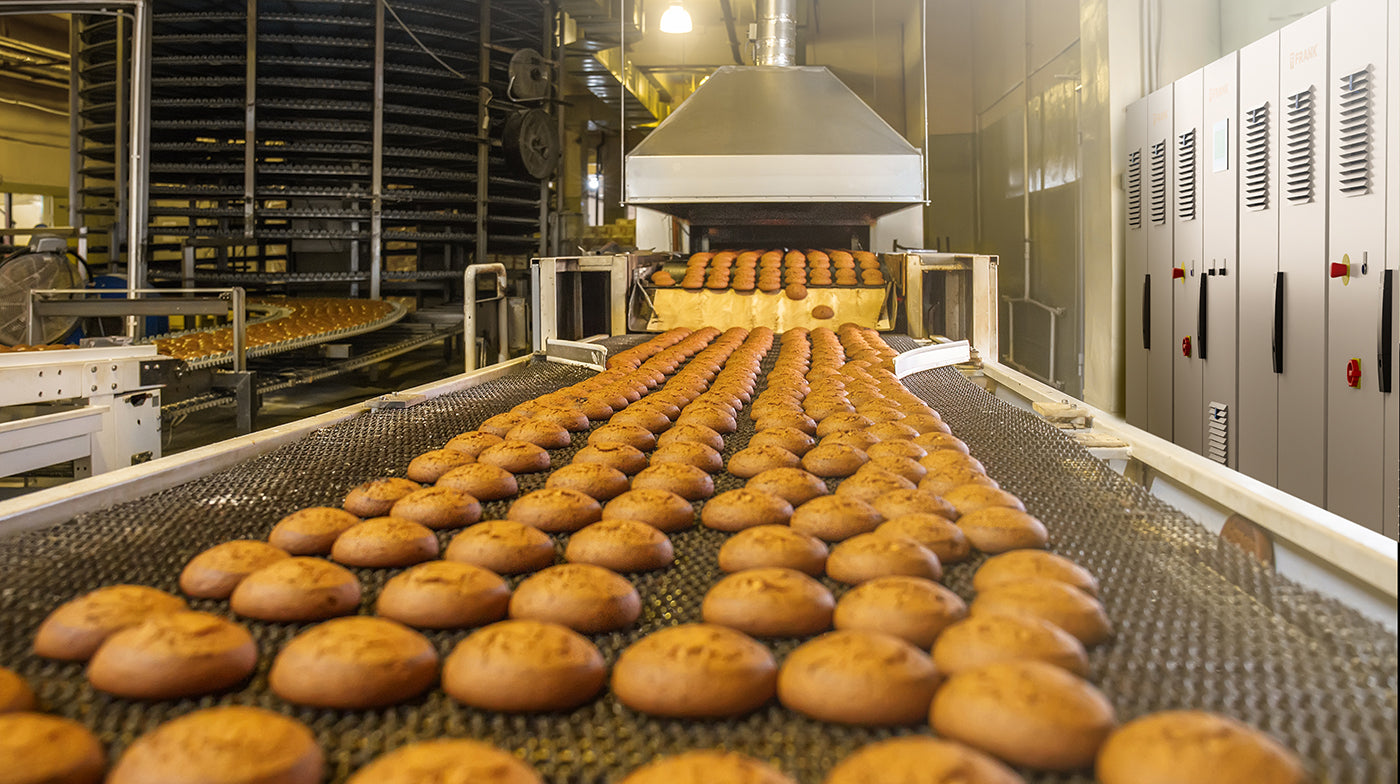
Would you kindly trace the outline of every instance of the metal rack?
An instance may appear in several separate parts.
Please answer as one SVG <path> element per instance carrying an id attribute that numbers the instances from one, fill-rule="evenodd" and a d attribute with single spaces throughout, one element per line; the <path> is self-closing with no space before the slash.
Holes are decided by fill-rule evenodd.
<path id="1" fill-rule="evenodd" d="M 407 0 L 154 0 L 152 7 L 149 269 L 157 276 L 181 265 L 181 244 L 195 237 L 222 240 L 199 250 L 199 267 L 223 273 L 286 273 L 281 282 L 327 283 L 321 273 L 348 273 L 353 291 L 363 279 L 374 298 L 388 272 L 459 271 L 471 260 L 484 261 L 489 254 L 527 254 L 539 248 L 548 188 L 509 167 L 501 142 L 506 118 L 518 107 L 509 99 L 510 55 L 521 48 L 544 49 L 552 11 L 545 0 L 476 0 L 443 7 Z M 109 237 L 97 251 L 115 259 L 128 234 L 123 216 L 124 138 L 129 26 L 117 20 L 75 17 L 74 46 L 79 83 L 75 91 L 75 138 L 81 178 L 76 188 L 82 219 Z"/>

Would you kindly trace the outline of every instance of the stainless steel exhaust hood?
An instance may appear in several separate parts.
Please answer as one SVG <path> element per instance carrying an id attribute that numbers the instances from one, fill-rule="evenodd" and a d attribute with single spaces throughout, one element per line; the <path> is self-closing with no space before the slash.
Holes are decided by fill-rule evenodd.
<path id="1" fill-rule="evenodd" d="M 924 201 L 923 156 L 825 67 L 797 66 L 726 66 L 718 70 L 626 157 L 624 201 L 703 223 L 822 222 L 867 223 L 882 214 Z M 753 204 L 763 204 L 761 211 L 745 208 Z"/>

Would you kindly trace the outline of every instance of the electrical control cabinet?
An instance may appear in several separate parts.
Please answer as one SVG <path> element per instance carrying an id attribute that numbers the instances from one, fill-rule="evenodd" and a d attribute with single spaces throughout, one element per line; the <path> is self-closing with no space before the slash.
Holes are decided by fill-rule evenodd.
<path id="1" fill-rule="evenodd" d="M 1173 299 L 1175 199 L 1171 169 L 1176 159 L 1172 149 L 1175 139 L 1173 116 L 1173 85 L 1168 85 L 1148 95 L 1147 142 L 1147 270 L 1149 278 L 1149 290 L 1143 315 L 1148 323 L 1149 346 L 1147 360 L 1147 430 L 1155 435 L 1169 440 L 1173 439 Z"/>
<path id="2" fill-rule="evenodd" d="M 1281 130 L 1278 268 L 1282 296 L 1279 302 L 1281 369 L 1278 394 L 1279 415 L 1278 488 L 1316 505 L 1326 506 L 1327 468 L 1327 302 L 1328 172 L 1325 153 L 1328 147 L 1327 111 L 1328 87 L 1328 10 L 1323 8 L 1281 29 L 1279 77 Z"/>
<path id="3" fill-rule="evenodd" d="M 1125 413 L 1127 421 L 1134 426 L 1146 430 L 1148 426 L 1148 363 L 1150 340 L 1149 300 L 1151 281 L 1147 259 L 1147 139 L 1148 99 L 1143 99 L 1127 106 L 1125 133 L 1127 152 L 1123 173 L 1125 228 L 1125 290 L 1127 321 L 1125 340 Z"/>
<path id="4" fill-rule="evenodd" d="M 1400 425 L 1387 417 L 1388 399 L 1395 395 L 1394 307 L 1395 271 L 1386 265 L 1387 216 L 1387 94 L 1394 67 L 1387 45 L 1389 2 L 1385 0 L 1337 0 L 1331 7 L 1327 122 L 1329 143 L 1325 163 L 1328 170 L 1329 219 L 1326 292 L 1327 296 L 1327 507 L 1338 514 L 1378 530 L 1382 528 L 1386 463 L 1383 434 Z"/>
<path id="5" fill-rule="evenodd" d="M 1173 239 L 1173 265 L 1171 282 L 1173 389 L 1173 440 L 1177 445 L 1201 454 L 1203 416 L 1201 395 L 1202 371 L 1199 355 L 1199 289 L 1204 271 L 1202 260 L 1202 164 L 1203 71 L 1199 70 L 1176 81 L 1174 90 L 1171 176 L 1175 206 L 1172 223 Z"/>
<path id="6" fill-rule="evenodd" d="M 1205 67 L 1203 75 L 1204 95 L 1200 164 L 1202 241 L 1201 268 L 1198 273 L 1198 321 L 1195 350 L 1201 369 L 1202 454 L 1220 464 L 1237 466 L 1234 416 L 1236 409 L 1237 371 L 1237 345 L 1238 219 L 1237 204 L 1239 164 L 1238 53 L 1232 53 Z"/>
<path id="7" fill-rule="evenodd" d="M 1393 538 L 1400 527 L 1400 237 L 1400 18 L 1398 0 L 1338 0 L 1130 105 L 1125 120 L 1125 266 L 1127 410 L 1128 422 Z"/>
<path id="8" fill-rule="evenodd" d="M 1284 368 L 1280 348 L 1283 283 L 1278 264 L 1280 195 L 1279 190 L 1281 127 L 1279 80 L 1280 34 L 1276 32 L 1239 51 L 1239 198 L 1237 202 L 1238 238 L 1238 404 L 1233 415 L 1238 470 L 1270 485 L 1278 485 L 1279 433 L 1279 380 Z"/>

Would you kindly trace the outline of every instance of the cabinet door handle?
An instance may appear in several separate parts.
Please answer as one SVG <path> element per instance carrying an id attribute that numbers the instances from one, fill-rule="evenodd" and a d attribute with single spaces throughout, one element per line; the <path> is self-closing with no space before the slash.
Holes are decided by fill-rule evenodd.
<path id="1" fill-rule="evenodd" d="M 1144 350 L 1150 350 L 1151 346 L 1151 332 L 1150 328 L 1151 324 L 1151 295 L 1150 274 L 1145 274 L 1143 286 L 1142 325 L 1142 341 Z"/>
<path id="2" fill-rule="evenodd" d="M 1392 367 L 1394 342 L 1393 315 L 1394 292 L 1393 288 L 1394 270 L 1387 269 L 1383 272 L 1380 323 L 1378 342 L 1378 376 L 1379 392 L 1390 393 L 1392 389 Z"/>
<path id="3" fill-rule="evenodd" d="M 1197 338 L 1198 348 L 1198 357 L 1202 360 L 1207 360 L 1207 333 L 1208 329 L 1207 290 L 1208 276 L 1200 275 L 1200 281 L 1198 311 L 1198 334 Z"/>
<path id="4" fill-rule="evenodd" d="M 1273 317 L 1272 324 L 1272 350 L 1273 372 L 1280 375 L 1283 371 L 1283 351 L 1284 299 L 1285 273 L 1281 271 L 1276 273 L 1275 280 Z"/>

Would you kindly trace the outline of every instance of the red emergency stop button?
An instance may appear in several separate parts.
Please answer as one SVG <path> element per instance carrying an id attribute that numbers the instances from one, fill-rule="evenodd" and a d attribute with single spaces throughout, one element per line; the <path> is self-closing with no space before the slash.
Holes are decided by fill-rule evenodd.
<path id="1" fill-rule="evenodd" d="M 1346 263 L 1334 262 L 1330 264 L 1330 278 L 1344 278 L 1349 277 L 1350 268 L 1350 264 Z"/>
<path id="2" fill-rule="evenodd" d="M 1362 374 L 1360 360 L 1357 358 L 1353 358 L 1348 361 L 1346 368 L 1346 380 L 1349 386 L 1353 388 L 1359 388 Z"/>
<path id="3" fill-rule="evenodd" d="M 1184 357 L 1191 357 L 1191 346 L 1192 342 L 1190 336 L 1185 336 L 1182 341 L 1182 353 Z"/>
<path id="4" fill-rule="evenodd" d="M 1184 267 L 1174 267 L 1172 273 L 1173 279 L 1185 279 L 1186 275 L 1186 271 Z"/>

